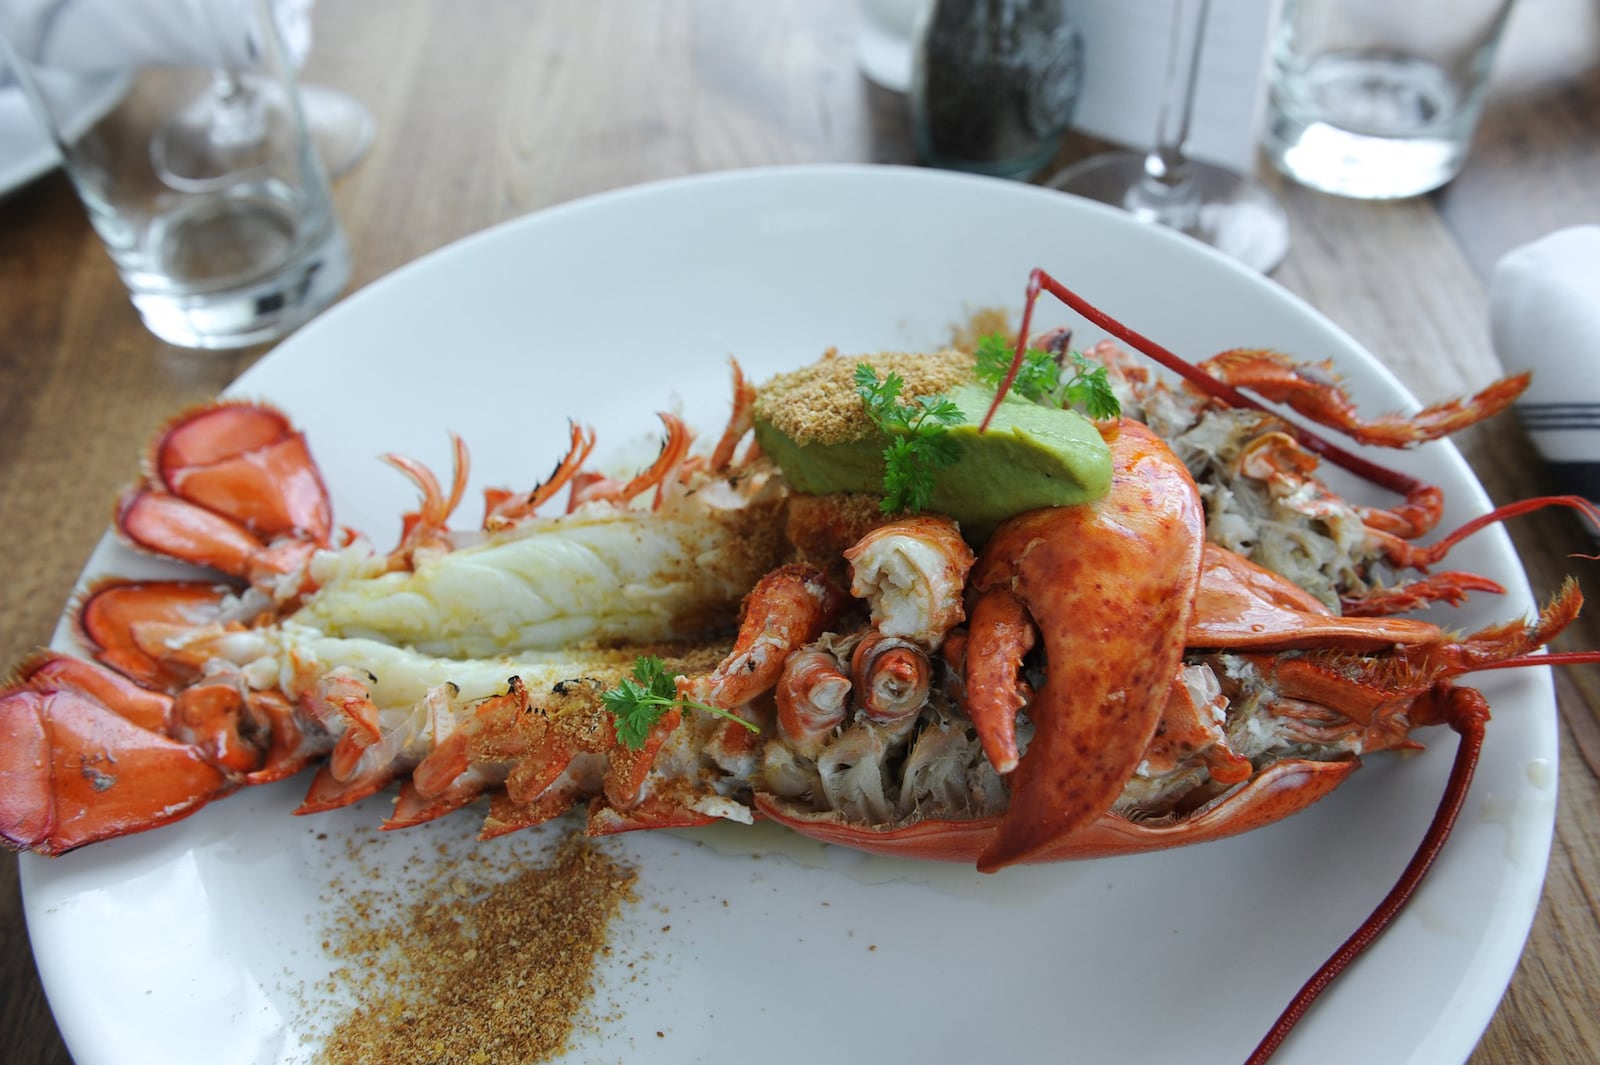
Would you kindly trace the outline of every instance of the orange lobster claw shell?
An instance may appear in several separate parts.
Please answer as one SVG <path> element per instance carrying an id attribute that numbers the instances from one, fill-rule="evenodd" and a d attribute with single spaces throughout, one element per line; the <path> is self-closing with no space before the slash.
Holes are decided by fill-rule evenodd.
<path id="1" fill-rule="evenodd" d="M 1200 571 L 1205 519 L 1198 490 L 1183 464 L 1157 436 L 1140 423 L 1124 420 L 1108 433 L 1114 472 L 1110 491 L 1094 503 L 1029 512 L 1005 522 L 986 545 L 970 583 L 978 594 L 1011 594 L 1022 602 L 1038 627 L 1045 648 L 1047 677 L 1028 710 L 1036 731 L 1028 749 L 1008 779 L 1012 799 L 998 831 L 977 860 L 983 872 L 1038 858 L 1106 813 L 1135 770 L 1161 718 L 1167 694 L 1182 657 Z M 968 701 L 975 723 L 984 709 Z"/>
<path id="2" fill-rule="evenodd" d="M 1208 543 L 1204 546 L 1201 579 L 1185 643 L 1191 647 L 1237 650 L 1252 649 L 1336 648 L 1352 651 L 1377 649 L 1398 644 L 1424 644 L 1441 638 L 1439 626 L 1417 619 L 1382 617 L 1347 617 L 1333 614 L 1324 604 L 1295 584 L 1225 548 Z"/>

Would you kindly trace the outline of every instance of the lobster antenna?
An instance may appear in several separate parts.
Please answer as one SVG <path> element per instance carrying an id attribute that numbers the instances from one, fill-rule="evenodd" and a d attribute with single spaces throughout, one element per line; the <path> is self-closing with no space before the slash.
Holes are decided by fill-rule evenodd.
<path id="1" fill-rule="evenodd" d="M 1246 1061 L 1246 1065 L 1264 1065 L 1324 990 L 1362 953 L 1384 933 L 1417 890 L 1449 836 L 1470 787 L 1484 741 L 1487 706 L 1451 718 L 1450 725 L 1461 736 L 1444 793 L 1428 829 L 1414 855 L 1390 891 L 1356 931 L 1329 958 L 1292 999 Z"/>
<path id="2" fill-rule="evenodd" d="M 1228 384 L 1212 376 L 1168 349 L 1099 310 L 1041 269 L 1034 268 L 1029 274 L 1022 322 L 1017 339 L 1013 362 L 980 426 L 980 432 L 986 429 L 995 411 L 1011 386 L 1023 362 L 1033 310 L 1041 290 L 1048 291 L 1089 322 L 1121 340 L 1183 378 L 1206 394 L 1229 404 L 1270 414 L 1284 422 L 1292 434 L 1302 446 L 1352 473 L 1389 490 L 1405 496 L 1422 486 L 1422 482 L 1401 472 L 1380 465 L 1347 451 Z"/>

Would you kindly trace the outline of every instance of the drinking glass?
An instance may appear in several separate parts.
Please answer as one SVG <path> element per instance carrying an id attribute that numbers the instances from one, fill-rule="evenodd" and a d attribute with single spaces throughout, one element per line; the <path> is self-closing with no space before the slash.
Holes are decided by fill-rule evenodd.
<path id="1" fill-rule="evenodd" d="M 1262 144 L 1276 167 L 1298 182 L 1326 192 L 1358 198 L 1383 199 L 1420 195 L 1448 182 L 1461 168 L 1480 115 L 1497 46 L 1513 4 L 1510 0 L 1285 0 L 1273 47 L 1269 81 L 1269 117 Z"/>
<path id="2" fill-rule="evenodd" d="M 1252 177 L 1186 155 L 1209 0 L 1174 0 L 1167 70 L 1153 148 L 1146 152 L 1115 151 L 1096 155 L 1064 169 L 1046 183 L 1053 188 L 1123 208 L 1141 220 L 1175 229 L 1210 245 L 1260 272 L 1270 272 L 1281 262 L 1289 247 L 1289 229 L 1286 214 L 1274 195 Z"/>
<path id="3" fill-rule="evenodd" d="M 0 57 L 8 58 L 37 117 L 56 145 L 64 166 L 148 329 L 174 345 L 202 348 L 238 347 L 281 336 L 335 299 L 349 277 L 348 252 L 331 203 L 326 177 L 310 145 L 288 56 L 280 42 L 269 0 L 188 8 L 194 19 L 173 25 L 178 46 L 142 56 L 121 67 L 100 64 L 92 75 L 53 68 L 41 59 L 41 35 L 0 5 Z M 260 135 L 211 161 L 216 165 L 201 181 L 175 180 L 153 162 L 156 132 L 215 81 L 217 68 L 260 88 L 248 117 Z M 78 106 L 86 82 L 126 92 L 110 111 L 86 122 Z"/>

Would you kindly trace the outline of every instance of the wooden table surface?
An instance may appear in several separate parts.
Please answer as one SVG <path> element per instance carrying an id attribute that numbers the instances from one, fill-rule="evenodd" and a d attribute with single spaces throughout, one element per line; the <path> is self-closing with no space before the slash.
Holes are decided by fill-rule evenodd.
<path id="1" fill-rule="evenodd" d="M 454 239 L 501 221 L 591 192 L 687 173 L 792 162 L 912 162 L 903 99 L 867 84 L 854 68 L 852 0 L 740 3 L 735 0 L 481 0 L 468 6 L 437 0 L 322 0 L 306 80 L 351 90 L 374 110 L 380 131 L 370 157 L 334 189 L 355 258 L 353 290 Z M 1524 0 L 1514 19 L 1484 122 L 1464 174 L 1438 195 L 1389 205 L 1342 201 L 1274 181 L 1293 219 L 1293 250 L 1275 278 L 1351 332 L 1422 396 L 1442 396 L 1484 384 L 1499 372 L 1487 335 L 1486 276 L 1501 253 L 1556 228 L 1600 219 L 1600 17 L 1591 0 Z M 167 414 L 215 395 L 266 350 L 204 355 L 165 346 L 143 330 L 66 180 L 54 173 L 0 201 L 0 559 L 0 667 L 44 643 L 120 487 L 134 477 L 141 445 Z M 1472 1062 L 1476 1065 L 1593 1065 L 1600 1050 L 1600 670 L 1583 667 L 1557 676 L 1562 728 L 1560 804 L 1547 886 L 1524 959 Z M 0 1058 L 44 1065 L 69 1061 L 34 972 L 12 855 L 1 856 L 0 874 Z M 1567 512 L 1546 512 L 1517 522 L 1511 532 L 1540 595 L 1577 570 L 1592 602 L 1600 602 L 1596 569 L 1567 557 L 1587 544 Z M 1514 418 L 1459 441 L 1493 498 L 1502 502 L 1551 489 Z M 1600 611 L 1572 631 L 1563 646 L 1600 648 Z M 1097 147 L 1073 138 L 1062 151 L 1065 162 Z"/>

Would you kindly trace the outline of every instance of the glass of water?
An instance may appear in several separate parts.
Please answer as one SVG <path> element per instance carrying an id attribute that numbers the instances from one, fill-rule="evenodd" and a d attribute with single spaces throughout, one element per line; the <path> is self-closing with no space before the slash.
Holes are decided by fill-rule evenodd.
<path id="1" fill-rule="evenodd" d="M 22 14 L 41 5 L 0 6 L 0 59 L 9 59 L 35 113 L 56 144 L 63 164 L 148 329 L 173 345 L 207 349 L 232 348 L 275 339 L 302 323 L 337 297 L 350 277 L 347 247 L 332 207 L 327 179 L 310 142 L 293 75 L 267 0 L 208 0 L 153 8 L 160 17 L 139 20 L 121 51 L 106 39 L 117 23 L 100 21 L 101 28 L 78 43 L 61 39 L 62 19 L 31 24 Z M 205 160 L 190 159 L 201 176 L 175 174 L 163 149 L 172 118 L 214 93 L 220 71 L 248 94 L 248 107 L 239 107 L 232 136 L 207 147 Z"/>
<path id="2" fill-rule="evenodd" d="M 1495 53 L 1514 0 L 1285 0 L 1273 49 L 1264 148 L 1277 168 L 1298 182 L 1329 193 L 1365 199 L 1393 199 L 1421 194 L 1445 184 L 1460 171 L 1476 128 Z"/>

